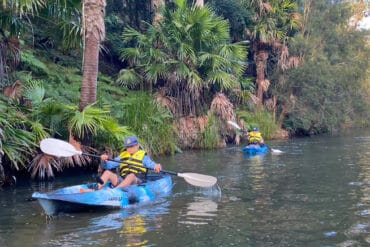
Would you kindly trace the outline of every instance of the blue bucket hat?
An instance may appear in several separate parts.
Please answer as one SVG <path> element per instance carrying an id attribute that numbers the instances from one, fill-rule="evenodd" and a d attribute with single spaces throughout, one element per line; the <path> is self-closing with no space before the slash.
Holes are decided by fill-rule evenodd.
<path id="1" fill-rule="evenodd" d="M 259 128 L 255 127 L 254 126 L 253 131 L 258 131 L 258 129 Z"/>
<path id="2" fill-rule="evenodd" d="M 126 147 L 130 147 L 135 145 L 139 143 L 137 138 L 134 136 L 128 136 L 124 138 L 124 146 Z"/>

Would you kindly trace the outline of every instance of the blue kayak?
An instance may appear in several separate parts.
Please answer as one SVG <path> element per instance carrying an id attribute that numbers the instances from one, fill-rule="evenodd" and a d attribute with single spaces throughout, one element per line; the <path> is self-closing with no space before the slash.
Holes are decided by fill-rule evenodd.
<path id="1" fill-rule="evenodd" d="M 246 154 L 252 155 L 257 154 L 262 154 L 266 152 L 268 148 L 266 144 L 261 145 L 257 144 L 249 144 L 242 148 L 242 151 Z"/>
<path id="2" fill-rule="evenodd" d="M 109 183 L 101 189 L 87 192 L 80 192 L 81 188 L 85 189 L 90 188 L 95 184 L 85 184 L 66 187 L 45 193 L 34 192 L 32 197 L 38 200 L 43 209 L 47 215 L 56 215 L 60 213 L 67 213 L 85 211 L 97 209 L 111 209 L 124 208 L 131 205 L 138 205 L 149 202 L 159 197 L 169 194 L 172 189 L 172 180 L 170 175 L 160 174 L 149 174 L 147 178 L 146 182 L 138 185 L 133 185 L 122 188 L 110 188 Z"/>

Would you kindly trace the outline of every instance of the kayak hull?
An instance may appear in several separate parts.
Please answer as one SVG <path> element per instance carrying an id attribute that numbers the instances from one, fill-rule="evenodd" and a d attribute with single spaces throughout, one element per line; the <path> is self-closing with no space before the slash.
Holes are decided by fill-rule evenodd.
<path id="1" fill-rule="evenodd" d="M 246 154 L 252 155 L 257 154 L 261 154 L 266 153 L 266 152 L 268 148 L 266 144 L 261 145 L 257 144 L 250 144 L 242 148 L 242 151 Z"/>
<path id="2" fill-rule="evenodd" d="M 38 200 L 46 215 L 56 215 L 60 213 L 82 212 L 85 211 L 124 208 L 131 205 L 138 205 L 149 202 L 159 197 L 167 195 L 172 191 L 172 180 L 170 175 L 160 174 L 161 175 L 154 174 L 152 175 L 148 175 L 147 181 L 145 183 L 138 185 L 133 185 L 122 188 L 110 188 L 108 184 L 101 189 L 87 192 L 80 192 L 80 188 L 85 189 L 89 188 L 93 184 L 84 184 L 66 187 L 45 193 L 35 192 L 33 193 L 32 197 Z"/>

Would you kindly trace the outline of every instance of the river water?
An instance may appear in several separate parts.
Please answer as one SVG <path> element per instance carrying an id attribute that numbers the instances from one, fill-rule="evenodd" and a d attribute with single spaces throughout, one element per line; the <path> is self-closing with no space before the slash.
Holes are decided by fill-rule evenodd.
<path id="1" fill-rule="evenodd" d="M 241 152 L 241 147 L 233 146 L 218 150 L 206 151 L 190 151 L 170 157 L 159 158 L 165 169 L 180 172 L 193 172 L 215 176 L 218 180 L 217 186 L 211 189 L 202 189 L 189 185 L 180 177 L 173 177 L 174 185 L 171 195 L 143 207 L 101 212 L 67 214 L 47 219 L 37 201 L 29 200 L 34 191 L 45 191 L 76 184 L 93 181 L 92 174 L 84 174 L 79 176 L 57 177 L 53 182 L 43 183 L 28 181 L 19 181 L 16 187 L 0 190 L 0 246 L 6 247 L 21 246 L 110 246 L 257 246 L 370 246 L 370 129 L 362 129 L 336 135 L 273 141 L 267 141 L 268 147 L 284 151 L 279 155 L 272 154 L 271 149 L 264 155 L 246 156 Z"/>

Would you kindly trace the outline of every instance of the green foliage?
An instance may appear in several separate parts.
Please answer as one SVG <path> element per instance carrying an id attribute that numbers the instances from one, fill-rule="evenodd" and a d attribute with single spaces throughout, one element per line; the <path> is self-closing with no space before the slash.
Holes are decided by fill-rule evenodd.
<path id="1" fill-rule="evenodd" d="M 204 130 L 199 137 L 198 142 L 198 146 L 201 148 L 207 149 L 211 149 L 219 147 L 221 139 L 220 131 L 219 127 L 220 125 L 220 121 L 218 117 L 211 113 L 209 113 L 208 116 L 207 124 Z"/>
<path id="2" fill-rule="evenodd" d="M 177 115 L 203 115 L 207 110 L 207 105 L 213 94 L 221 90 L 228 91 L 240 87 L 239 80 L 243 74 L 245 66 L 244 61 L 247 55 L 245 43 L 230 43 L 228 22 L 213 13 L 208 5 L 200 9 L 194 5 L 189 7 L 186 0 L 176 0 L 173 6 L 167 6 L 161 10 L 162 17 L 156 25 L 146 24 L 146 31 L 142 33 L 133 28 L 127 28 L 123 33 L 122 38 L 126 47 L 121 51 L 122 59 L 128 62 L 131 67 L 121 70 L 117 81 L 128 86 L 136 86 L 140 83 L 147 85 L 164 88 L 168 96 L 176 99 L 178 103 L 174 112 Z"/>
<path id="3" fill-rule="evenodd" d="M 302 60 L 299 67 L 288 71 L 284 74 L 280 70 L 275 71 L 274 79 L 277 83 L 273 85 L 273 94 L 277 96 L 279 105 L 283 105 L 289 110 L 286 118 L 283 127 L 295 133 L 312 134 L 326 132 L 341 128 L 342 124 L 357 124 L 353 122 L 357 115 L 368 115 L 369 105 L 366 101 L 366 95 L 362 89 L 363 84 L 367 77 L 366 72 L 369 65 L 370 50 L 366 47 L 367 41 L 356 31 L 347 27 L 346 23 L 350 16 L 347 5 L 342 3 L 329 3 L 325 1 L 313 1 L 312 7 L 308 21 L 304 23 L 307 35 L 300 35 L 296 37 L 296 41 L 290 47 L 291 54 L 300 54 Z M 279 106 L 278 112 L 282 111 Z"/>
<path id="4" fill-rule="evenodd" d="M 40 58 L 35 57 L 32 50 L 25 50 L 21 53 L 22 65 L 23 69 L 26 70 L 30 71 L 38 75 L 44 75 L 44 76 L 48 74 L 49 70 L 46 64 L 39 59 Z"/>
<path id="5" fill-rule="evenodd" d="M 28 27 L 29 23 L 29 18 L 37 13 L 38 9 L 42 7 L 45 1 L 39 0 L 13 0 L 11 1 L 2 1 L 2 4 L 0 6 L 0 29 L 13 35 L 18 35 Z"/>
<path id="6" fill-rule="evenodd" d="M 31 101 L 33 105 L 37 105 L 41 103 L 45 96 L 45 89 L 42 85 L 42 81 L 40 80 L 31 80 L 24 88 L 23 96 L 27 99 Z"/>
<path id="7" fill-rule="evenodd" d="M 74 136 L 80 139 L 88 138 L 92 136 L 95 137 L 99 134 L 103 134 L 108 135 L 108 139 L 119 141 L 123 139 L 125 135 L 129 134 L 127 128 L 119 125 L 117 121 L 110 115 L 110 110 L 108 105 L 104 105 L 99 108 L 95 107 L 95 103 L 87 106 L 81 111 L 78 110 L 78 106 L 74 105 L 66 106 L 66 110 L 64 116 L 68 125 L 68 129 L 72 132 Z"/>
<path id="8" fill-rule="evenodd" d="M 254 14 L 250 9 L 244 7 L 242 1 L 238 0 L 231 0 L 227 1 L 221 0 L 211 0 L 207 1 L 217 14 L 222 16 L 229 21 L 230 25 L 230 33 L 234 40 L 238 41 L 243 39 L 244 34 L 245 30 L 248 20 L 251 20 Z"/>
<path id="9" fill-rule="evenodd" d="M 119 118 L 120 123 L 122 121 L 125 125 L 130 126 L 130 130 L 137 135 L 147 150 L 154 155 L 156 155 L 168 153 L 173 154 L 177 148 L 176 145 L 176 141 L 172 127 L 172 117 L 168 110 L 161 107 L 156 103 L 155 103 L 150 95 L 144 92 L 133 92 L 131 91 L 124 101 L 117 105 L 123 117 Z"/>
<path id="10" fill-rule="evenodd" d="M 273 117 L 270 112 L 266 110 L 262 110 L 250 111 L 246 111 L 242 109 L 238 109 L 236 113 L 238 118 L 242 119 L 244 121 L 246 129 L 250 130 L 254 127 L 258 127 L 260 131 L 265 139 L 269 139 L 272 135 L 276 131 L 278 127 L 275 123 Z"/>
<path id="11" fill-rule="evenodd" d="M 0 159 L 5 158 L 5 163 L 9 162 L 12 167 L 18 170 L 26 166 L 26 160 L 31 154 L 35 147 L 36 143 L 35 144 L 37 133 L 40 133 L 37 122 L 33 122 L 26 117 L 19 108 L 16 101 L 10 100 L 1 96 L 0 99 Z"/>

